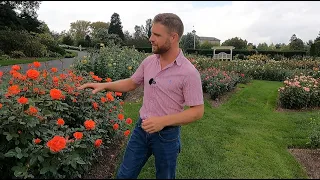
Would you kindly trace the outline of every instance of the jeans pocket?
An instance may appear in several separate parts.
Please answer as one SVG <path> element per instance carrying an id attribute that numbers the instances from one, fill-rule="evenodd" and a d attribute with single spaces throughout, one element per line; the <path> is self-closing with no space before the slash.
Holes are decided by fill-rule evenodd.
<path id="1" fill-rule="evenodd" d="M 158 133 L 160 140 L 164 142 L 168 142 L 177 141 L 179 137 L 180 132 L 180 128 L 176 127 L 172 128 L 171 128 L 164 130 L 159 131 Z"/>

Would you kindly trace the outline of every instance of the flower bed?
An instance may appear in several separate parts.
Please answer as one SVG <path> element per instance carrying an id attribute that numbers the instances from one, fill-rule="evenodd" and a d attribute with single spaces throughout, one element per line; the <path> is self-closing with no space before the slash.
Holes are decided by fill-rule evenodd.
<path id="1" fill-rule="evenodd" d="M 315 79 L 310 76 L 306 76 L 303 75 L 299 76 L 295 76 L 294 78 L 285 80 L 284 82 L 284 86 L 279 88 L 279 103 L 280 107 L 290 109 L 312 108 L 320 106 L 320 89 L 319 87 L 320 79 Z"/>
<path id="2" fill-rule="evenodd" d="M 251 79 L 251 78 L 242 73 L 237 73 L 233 71 L 230 72 L 221 70 L 217 68 L 213 67 L 207 67 L 199 66 L 198 61 L 199 60 L 192 57 L 189 57 L 189 61 L 197 68 L 201 75 L 202 84 L 203 90 L 204 92 L 209 94 L 212 99 L 214 100 L 220 96 L 235 89 L 236 85 L 239 83 L 248 83 Z"/>
<path id="3" fill-rule="evenodd" d="M 14 65 L 9 73 L 0 72 L 1 86 L 6 90 L 0 94 L 0 167 L 3 178 L 10 178 L 14 177 L 25 178 L 74 178 L 79 177 L 90 168 L 91 165 L 101 152 L 101 148 L 106 148 L 116 136 L 128 136 L 130 133 L 128 126 L 133 122 L 130 118 L 124 118 L 122 105 L 125 103 L 119 98 L 122 94 L 117 92 L 100 92 L 96 94 L 91 94 L 92 89 L 78 90 L 75 88 L 87 82 L 99 81 L 106 81 L 92 73 L 77 75 L 71 70 L 65 70 L 62 74 L 58 74 L 57 68 L 46 69 L 41 71 L 37 69 L 42 65 L 35 61 L 25 73 L 21 72 L 19 65 Z"/>

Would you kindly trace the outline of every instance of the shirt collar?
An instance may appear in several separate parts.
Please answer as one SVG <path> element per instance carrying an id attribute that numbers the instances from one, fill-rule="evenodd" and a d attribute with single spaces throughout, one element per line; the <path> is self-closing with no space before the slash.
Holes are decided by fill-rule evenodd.
<path id="1" fill-rule="evenodd" d="M 179 66 L 183 65 L 182 64 L 184 55 L 182 50 L 180 48 L 180 52 L 174 62 L 175 63 Z M 160 60 L 160 55 L 158 54 L 156 54 L 157 59 Z"/>

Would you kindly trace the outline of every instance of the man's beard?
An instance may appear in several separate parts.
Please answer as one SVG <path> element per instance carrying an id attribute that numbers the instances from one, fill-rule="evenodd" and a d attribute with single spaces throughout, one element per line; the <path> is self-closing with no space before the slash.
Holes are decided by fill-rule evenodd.
<path id="1" fill-rule="evenodd" d="M 152 49 L 152 50 L 154 54 L 163 54 L 167 52 L 171 47 L 171 46 L 169 41 L 166 41 L 166 42 L 163 46 L 159 47 L 158 45 L 156 49 Z"/>

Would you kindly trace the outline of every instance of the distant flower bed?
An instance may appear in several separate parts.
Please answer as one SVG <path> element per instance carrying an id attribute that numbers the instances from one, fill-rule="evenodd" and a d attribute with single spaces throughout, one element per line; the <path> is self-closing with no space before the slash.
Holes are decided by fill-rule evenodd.
<path id="1" fill-rule="evenodd" d="M 320 80 L 319 78 L 317 79 L 310 77 L 312 76 L 306 76 L 302 75 L 300 76 L 295 76 L 294 78 L 285 80 L 284 82 L 284 86 L 279 88 L 279 103 L 282 108 L 293 109 L 310 108 L 319 107 L 320 105 L 320 90 L 319 86 Z"/>
<path id="2" fill-rule="evenodd" d="M 10 178 L 14 177 L 25 178 L 74 178 L 79 177 L 91 167 L 93 160 L 95 160 L 101 151 L 101 148 L 106 148 L 116 136 L 128 136 L 130 133 L 129 126 L 133 121 L 129 118 L 124 117 L 123 111 L 123 107 L 124 102 L 119 98 L 123 94 L 118 92 L 110 92 L 91 94 L 92 89 L 78 90 L 75 88 L 87 82 L 97 82 L 102 79 L 92 72 L 87 74 L 77 75 L 71 70 L 66 70 L 59 75 L 56 68 L 41 70 L 37 69 L 42 65 L 35 61 L 24 74 L 21 70 L 20 66 L 14 65 L 9 73 L 0 72 L 0 85 L 6 90 L 0 94 L 0 168 L 2 171 L 3 178 Z"/>

